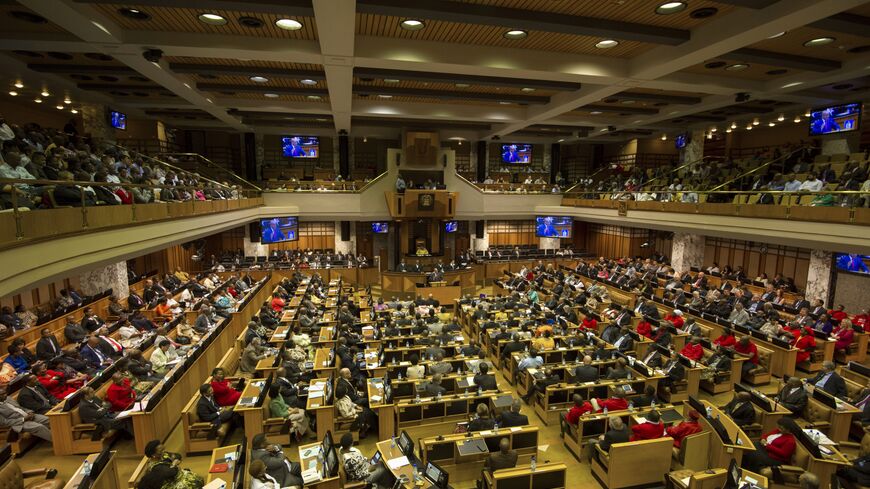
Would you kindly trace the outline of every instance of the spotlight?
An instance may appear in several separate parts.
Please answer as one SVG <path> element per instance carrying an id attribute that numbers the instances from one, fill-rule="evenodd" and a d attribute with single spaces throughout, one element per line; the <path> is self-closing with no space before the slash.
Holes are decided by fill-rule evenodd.
<path id="1" fill-rule="evenodd" d="M 735 95 L 735 102 L 740 103 L 750 100 L 751 95 L 749 93 L 745 92 L 740 92 Z"/>
<path id="2" fill-rule="evenodd" d="M 143 52 L 143 58 L 152 63 L 159 63 L 163 55 L 163 51 L 159 49 L 148 49 Z"/>

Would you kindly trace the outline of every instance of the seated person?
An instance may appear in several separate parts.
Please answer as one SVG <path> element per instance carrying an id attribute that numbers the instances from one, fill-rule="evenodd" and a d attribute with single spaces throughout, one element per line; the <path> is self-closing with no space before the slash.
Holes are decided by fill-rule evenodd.
<path id="1" fill-rule="evenodd" d="M 490 454 L 485 461 L 484 468 L 491 473 L 497 471 L 495 470 L 513 468 L 517 465 L 518 453 L 510 448 L 510 442 L 508 438 L 501 438 L 499 442 L 499 451 Z"/>
<path id="2" fill-rule="evenodd" d="M 736 339 L 733 332 L 729 327 L 725 327 L 722 334 L 711 343 L 714 345 L 725 347 L 734 347 L 736 343 Z"/>
<path id="3" fill-rule="evenodd" d="M 693 409 L 691 409 L 683 422 L 681 422 L 666 429 L 666 434 L 674 439 L 673 445 L 677 448 L 680 448 L 683 439 L 688 436 L 702 431 L 702 428 L 699 423 L 700 413 Z"/>
<path id="4" fill-rule="evenodd" d="M 309 422 L 304 410 L 287 405 L 282 395 L 280 386 L 276 384 L 272 384 L 269 389 L 270 400 L 269 404 L 270 418 L 282 418 L 290 422 L 290 431 L 295 437 L 297 441 L 301 441 L 303 436 L 308 432 Z"/>
<path id="5" fill-rule="evenodd" d="M 754 443 L 756 450 L 745 452 L 742 461 L 742 467 L 757 473 L 766 467 L 789 464 L 796 449 L 796 440 L 792 432 L 800 428 L 791 417 L 781 417 L 777 422 L 777 428 L 762 436 L 760 440 Z"/>
<path id="6" fill-rule="evenodd" d="M 335 390 L 335 405 L 341 417 L 354 419 L 354 423 L 358 428 L 360 438 L 365 438 L 370 430 L 374 427 L 377 427 L 377 417 L 369 408 L 355 404 L 348 395 L 346 387 L 339 384 Z"/>
<path id="7" fill-rule="evenodd" d="M 561 423 L 561 431 L 562 437 L 567 430 L 567 424 L 577 426 L 581 417 L 586 414 L 594 411 L 593 405 L 584 399 L 581 394 L 575 393 L 572 398 L 574 404 L 567 412 L 562 415 Z"/>
<path id="8" fill-rule="evenodd" d="M 349 482 L 363 481 L 375 488 L 380 487 L 386 487 L 389 477 L 388 473 L 382 462 L 372 466 L 367 458 L 357 448 L 353 446 L 353 436 L 349 433 L 345 433 L 340 440 L 340 452 L 346 477 Z"/>
<path id="9" fill-rule="evenodd" d="M 16 373 L 21 374 L 27 371 L 29 367 L 29 364 L 21 353 L 21 348 L 14 344 L 7 347 L 8 354 L 4 362 L 14 368 Z"/>
<path id="10" fill-rule="evenodd" d="M 734 347 L 734 352 L 747 359 L 742 365 L 741 377 L 755 373 L 759 370 L 759 360 L 757 348 L 748 335 L 744 335 L 739 339 Z"/>
<path id="11" fill-rule="evenodd" d="M 442 378 L 443 378 L 441 374 L 434 374 L 431 379 L 432 380 L 420 382 L 417 386 L 417 392 L 423 396 L 437 396 L 442 395 L 446 392 L 446 388 L 441 385 Z"/>
<path id="12" fill-rule="evenodd" d="M 644 393 L 632 400 L 635 407 L 645 407 L 650 406 L 657 401 L 657 397 L 656 390 L 655 386 L 651 385 L 646 385 L 644 389 Z"/>
<path id="13" fill-rule="evenodd" d="M 605 378 L 608 380 L 616 380 L 623 379 L 627 378 L 629 373 L 627 367 L 627 361 L 623 358 L 618 358 L 614 366 L 608 368 L 607 374 Z"/>
<path id="14" fill-rule="evenodd" d="M 629 441 L 640 441 L 660 438 L 666 435 L 663 421 L 662 423 L 659 411 L 653 410 L 645 414 L 646 421 L 631 427 L 632 434 Z"/>
<path id="15" fill-rule="evenodd" d="M 168 487 L 177 488 L 196 488 L 205 485 L 202 477 L 186 469 L 180 469 L 181 455 L 174 453 L 165 452 L 165 448 L 159 440 L 152 440 L 146 444 L 144 451 L 149 460 L 146 465 L 144 474 L 137 485 L 138 489 L 160 489 Z"/>
<path id="16" fill-rule="evenodd" d="M 44 363 L 40 362 L 35 365 L 32 370 L 34 375 L 36 375 L 39 381 L 48 392 L 58 400 L 62 400 L 74 392 L 78 389 L 69 385 L 80 381 L 76 379 L 66 379 L 63 373 L 48 369 Z"/>
<path id="17" fill-rule="evenodd" d="M 706 369 L 702 371 L 701 378 L 705 380 L 709 380 L 716 381 L 723 376 L 722 374 L 730 373 L 731 367 L 731 360 L 724 347 L 720 345 L 715 352 L 702 362 L 706 364 Z M 730 381 L 730 375 L 726 378 Z"/>
<path id="18" fill-rule="evenodd" d="M 121 412 L 131 408 L 136 400 L 136 394 L 133 390 L 128 379 L 125 379 L 121 373 L 117 372 L 113 374 L 111 379 L 112 383 L 108 388 L 106 395 L 106 399 L 109 403 L 111 412 Z"/>
<path id="19" fill-rule="evenodd" d="M 280 444 L 268 444 L 265 433 L 259 433 L 253 437 L 251 444 L 251 460 L 264 462 L 266 469 L 266 473 L 279 483 L 278 487 L 302 487 L 303 481 L 301 474 L 301 467 L 299 463 L 291 462 L 285 455 Z"/>
<path id="20" fill-rule="evenodd" d="M 493 375 L 488 374 L 489 366 L 487 363 L 481 363 L 478 368 L 479 373 L 474 376 L 473 380 L 480 390 L 497 390 L 498 388 L 496 380 Z"/>
<path id="21" fill-rule="evenodd" d="M 523 400 L 528 403 L 531 399 L 536 399 L 536 393 L 544 394 L 548 386 L 559 384 L 561 382 L 561 378 L 559 374 L 553 371 L 551 367 L 548 366 L 544 368 L 543 377 L 535 380 L 533 384 L 529 389 L 526 395 L 522 396 Z"/>
<path id="22" fill-rule="evenodd" d="M 625 393 L 620 389 L 615 392 L 611 398 L 605 399 L 592 398 L 590 400 L 595 412 L 626 410 L 628 408 L 628 404 Z"/>
<path id="23" fill-rule="evenodd" d="M 106 439 L 111 437 L 113 431 L 120 431 L 126 433 L 129 437 L 133 438 L 133 427 L 131 418 L 116 419 L 116 414 L 110 412 L 111 405 L 98 397 L 92 387 L 86 386 L 82 388 L 82 398 L 79 404 L 79 415 L 82 422 L 97 425 L 97 434 L 104 434 Z"/>
<path id="24" fill-rule="evenodd" d="M 488 405 L 484 403 L 479 403 L 476 408 L 476 417 L 468 423 L 467 428 L 468 432 L 480 431 L 493 429 L 495 424 L 495 420 L 491 418 Z"/>
<path id="25" fill-rule="evenodd" d="M 743 427 L 753 424 L 756 418 L 756 413 L 751 401 L 751 395 L 747 392 L 736 392 L 731 401 L 722 408 L 723 412 L 730 417 L 738 426 Z"/>
<path id="26" fill-rule="evenodd" d="M 589 450 L 584 458 L 588 461 L 592 460 L 596 453 L 596 445 L 600 447 L 604 452 L 609 452 L 610 447 L 614 444 L 628 442 L 631 436 L 631 432 L 619 416 L 610 416 L 608 419 L 608 430 L 602 435 L 595 439 L 590 440 L 587 445 Z"/>
<path id="27" fill-rule="evenodd" d="M 801 415 L 808 402 L 808 395 L 800 378 L 791 376 L 775 398 L 778 403 L 796 415 Z"/>
<path id="28" fill-rule="evenodd" d="M 851 466 L 840 467 L 837 471 L 837 475 L 841 479 L 860 486 L 870 486 L 870 434 L 865 433 L 861 441 L 859 453 L 857 458 L 853 460 Z"/>
<path id="29" fill-rule="evenodd" d="M 700 343 L 700 337 L 693 337 L 684 347 L 679 353 L 689 359 L 695 361 L 699 361 L 703 356 L 703 347 Z"/>
<path id="30" fill-rule="evenodd" d="M 37 376 L 33 374 L 28 374 L 25 379 L 25 384 L 19 392 L 17 399 L 20 406 L 37 414 L 44 414 L 50 410 L 58 401 L 55 397 L 51 395 L 39 381 Z"/>
<path id="31" fill-rule="evenodd" d="M 513 399 L 510 410 L 505 410 L 497 419 L 498 425 L 501 427 L 508 427 L 525 426 L 529 424 L 528 417 L 520 413 L 522 404 L 519 399 Z"/>
<path id="32" fill-rule="evenodd" d="M 212 373 L 212 379 L 210 384 L 213 391 L 214 399 L 218 406 L 235 406 L 241 395 L 240 391 L 230 386 L 228 381 L 225 377 L 225 371 L 221 368 L 215 368 Z"/>
<path id="33" fill-rule="evenodd" d="M 155 375 L 159 376 L 163 376 L 180 360 L 174 348 L 168 339 L 164 339 L 158 343 L 156 348 L 153 351 L 149 360 L 152 364 Z"/>

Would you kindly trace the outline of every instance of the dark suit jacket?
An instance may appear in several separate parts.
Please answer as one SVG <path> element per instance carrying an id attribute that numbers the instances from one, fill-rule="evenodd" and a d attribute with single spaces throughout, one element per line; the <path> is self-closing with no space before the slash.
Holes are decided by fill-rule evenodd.
<path id="1" fill-rule="evenodd" d="M 474 376 L 474 382 L 480 389 L 485 390 L 496 390 L 498 385 L 494 376 L 489 374 L 478 374 Z"/>
<path id="2" fill-rule="evenodd" d="M 576 382 L 596 382 L 599 378 L 599 372 L 597 368 L 592 366 L 580 365 L 575 370 L 575 378 Z"/>
<path id="3" fill-rule="evenodd" d="M 751 402 L 738 403 L 734 398 L 725 407 L 725 411 L 739 427 L 751 424 L 755 421 L 756 414 Z"/>
<path id="4" fill-rule="evenodd" d="M 103 406 L 102 402 L 98 397 L 90 401 L 83 399 L 79 404 L 79 415 L 83 423 L 92 423 L 98 425 L 107 431 L 111 428 L 113 418 Z"/>
<path id="5" fill-rule="evenodd" d="M 609 451 L 611 444 L 628 442 L 630 437 L 630 431 L 626 426 L 621 430 L 608 429 L 604 435 L 604 439 L 598 445 L 605 451 Z"/>
<path id="6" fill-rule="evenodd" d="M 837 397 L 845 397 L 847 393 L 845 381 L 840 375 L 835 372 L 833 372 L 830 377 L 822 388 L 826 392 Z M 814 385 L 824 377 L 825 373 L 820 371 L 809 383 Z"/>
<path id="7" fill-rule="evenodd" d="M 529 424 L 528 417 L 525 415 L 508 410 L 503 412 L 498 419 L 499 427 L 505 427 L 524 426 Z"/>
<path id="8" fill-rule="evenodd" d="M 220 417 L 221 411 L 217 404 L 211 400 L 201 396 L 198 401 L 196 409 L 197 415 L 200 421 L 213 423 L 219 425 L 220 423 Z"/>
<path id="9" fill-rule="evenodd" d="M 427 381 L 420 384 L 418 388 L 422 395 L 429 395 L 434 396 L 440 393 L 442 395 L 446 392 L 446 388 L 442 386 Z"/>
<path id="10" fill-rule="evenodd" d="M 51 336 L 46 338 L 40 338 L 37 343 L 36 348 L 36 355 L 39 360 L 45 361 L 49 360 L 62 353 L 62 350 L 55 336 Z"/>
<path id="11" fill-rule="evenodd" d="M 803 411 L 807 404 L 808 400 L 806 390 L 802 388 L 797 389 L 795 392 L 790 392 L 792 388 L 785 386 L 777 396 L 778 403 L 797 414 Z"/>
<path id="12" fill-rule="evenodd" d="M 491 472 L 501 469 L 514 468 L 516 465 L 518 456 L 517 452 L 513 450 L 509 450 L 506 454 L 500 451 L 491 454 L 486 461 L 486 466 L 489 470 Z"/>
<path id="13" fill-rule="evenodd" d="M 40 383 L 33 387 L 25 387 L 20 390 L 17 399 L 20 406 L 29 409 L 38 414 L 44 414 L 56 404 L 56 400 Z M 34 390 L 38 391 L 42 396 L 42 400 L 39 396 Z"/>
<path id="14" fill-rule="evenodd" d="M 76 343 L 80 342 L 86 338 L 87 332 L 78 324 L 72 323 L 74 324 L 67 324 L 64 328 L 64 334 L 67 340 L 72 343 Z"/>
<path id="15" fill-rule="evenodd" d="M 91 347 L 85 345 L 80 351 L 80 356 L 83 361 L 90 367 L 96 369 L 100 368 L 102 364 L 100 358 L 96 354 Z"/>

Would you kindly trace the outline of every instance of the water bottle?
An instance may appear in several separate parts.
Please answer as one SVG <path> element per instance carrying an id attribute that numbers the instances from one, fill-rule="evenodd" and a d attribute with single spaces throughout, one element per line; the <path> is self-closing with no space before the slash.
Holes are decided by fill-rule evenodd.
<path id="1" fill-rule="evenodd" d="M 483 392 L 481 387 L 478 386 L 477 393 L 478 396 L 481 396 Z"/>
<path id="2" fill-rule="evenodd" d="M 403 376 L 401 372 L 398 372 L 397 375 L 397 380 L 401 381 Z"/>
<path id="3" fill-rule="evenodd" d="M 529 351 L 529 347 L 527 343 L 525 346 L 524 352 L 525 351 L 527 354 Z"/>
<path id="4" fill-rule="evenodd" d="M 499 428 L 499 426 L 497 422 L 495 424 L 494 422 L 494 426 L 493 428 L 495 433 L 497 433 Z"/>
<path id="5" fill-rule="evenodd" d="M 419 480 L 419 476 L 417 466 L 416 464 L 412 464 L 412 471 L 413 481 L 416 482 Z"/>
<path id="6" fill-rule="evenodd" d="M 816 430 L 814 430 L 813 437 L 813 439 L 814 443 L 818 445 L 819 444 L 821 440 L 820 433 Z"/>
<path id="7" fill-rule="evenodd" d="M 395 450 L 396 446 L 396 440 L 395 436 L 391 436 L 391 451 Z"/>
<path id="8" fill-rule="evenodd" d="M 462 369 L 460 365 L 457 369 L 457 375 L 461 376 L 462 374 Z"/>
<path id="9" fill-rule="evenodd" d="M 608 414 L 608 410 L 607 406 L 605 406 L 602 411 L 604 415 L 607 415 Z"/>
<path id="10" fill-rule="evenodd" d="M 536 470 L 536 457 L 537 456 L 533 455 L 530 460 L 530 470 L 533 472 L 537 471 Z"/>
<path id="11" fill-rule="evenodd" d="M 633 401 L 629 401 L 628 408 L 629 411 L 633 411 L 634 407 Z"/>
<path id="12" fill-rule="evenodd" d="M 436 400 L 440 401 L 442 396 L 441 392 L 439 391 L 436 395 Z"/>
<path id="13" fill-rule="evenodd" d="M 712 417 L 712 408 L 709 406 L 707 406 L 706 409 L 706 414 L 708 418 Z"/>
<path id="14" fill-rule="evenodd" d="M 322 448 L 318 451 L 317 459 L 318 465 L 319 467 L 323 467 L 324 461 L 324 456 Z"/>
<path id="15" fill-rule="evenodd" d="M 84 477 L 90 475 L 92 466 L 90 462 L 86 460 L 82 463 L 81 473 Z"/>
<path id="16" fill-rule="evenodd" d="M 419 392 L 417 392 L 415 396 L 415 402 L 419 403 L 421 400 Z"/>
<path id="17" fill-rule="evenodd" d="M 562 365 L 566 365 L 567 362 L 565 357 L 563 355 L 562 361 Z"/>
<path id="18" fill-rule="evenodd" d="M 626 377 L 629 382 L 632 378 L 631 372 L 627 372 L 627 377 Z"/>
<path id="19" fill-rule="evenodd" d="M 652 399 L 651 402 L 650 407 L 653 409 L 655 409 L 656 405 L 655 399 Z"/>

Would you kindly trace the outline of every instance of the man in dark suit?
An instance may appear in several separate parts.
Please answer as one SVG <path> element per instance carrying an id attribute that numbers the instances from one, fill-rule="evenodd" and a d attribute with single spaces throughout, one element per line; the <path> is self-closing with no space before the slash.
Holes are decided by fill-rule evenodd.
<path id="1" fill-rule="evenodd" d="M 47 361 L 61 354 L 62 353 L 61 348 L 57 339 L 52 332 L 47 328 L 45 328 L 40 331 L 41 337 L 36 344 L 36 354 L 38 359 L 42 361 Z"/>
<path id="2" fill-rule="evenodd" d="M 624 307 L 623 306 L 621 310 L 617 315 L 613 321 L 617 326 L 622 327 L 628 327 L 631 323 L 631 318 L 632 314 L 631 311 Z"/>
<path id="3" fill-rule="evenodd" d="M 506 438 L 502 438 L 499 443 L 499 451 L 491 454 L 485 461 L 485 468 L 491 473 L 500 469 L 514 468 L 516 466 L 518 455 L 516 451 L 510 449 L 510 441 Z"/>
<path id="4" fill-rule="evenodd" d="M 426 396 L 436 396 L 439 394 L 443 395 L 447 390 L 441 385 L 442 375 L 437 373 L 433 375 L 433 376 L 431 381 L 426 381 L 418 385 L 417 389 L 420 394 Z"/>
<path id="5" fill-rule="evenodd" d="M 609 452 L 610 447 L 614 444 L 628 442 L 630 438 L 631 432 L 619 416 L 610 416 L 608 419 L 608 425 L 609 429 L 597 439 L 590 440 L 588 444 L 588 451 L 586 459 L 590 462 L 597 452 L 595 448 L 596 445 L 600 446 L 604 452 Z"/>
<path id="6" fill-rule="evenodd" d="M 798 377 L 790 377 L 783 388 L 776 396 L 776 400 L 779 404 L 788 409 L 793 413 L 799 415 L 807 405 L 808 400 L 807 393 L 801 381 Z"/>
<path id="7" fill-rule="evenodd" d="M 664 385 L 666 392 L 670 392 L 670 389 L 673 384 L 682 380 L 685 376 L 685 368 L 675 356 L 662 369 L 666 377 L 659 381 Z"/>
<path id="8" fill-rule="evenodd" d="M 213 391 L 210 384 L 204 384 L 199 388 L 201 396 L 197 403 L 196 410 L 199 420 L 205 422 L 209 422 L 217 428 L 224 422 L 230 422 L 233 418 L 233 408 L 229 407 L 222 409 L 213 398 Z"/>
<path id="9" fill-rule="evenodd" d="M 475 375 L 473 379 L 478 388 L 482 390 L 498 390 L 496 379 L 493 375 L 488 374 L 489 366 L 486 362 L 481 362 L 479 366 L 479 373 Z"/>
<path id="10" fill-rule="evenodd" d="M 519 338 L 515 333 L 512 337 L 512 341 L 506 344 L 503 348 L 501 357 L 506 359 L 510 358 L 511 354 L 515 352 L 519 352 L 525 350 L 525 344 L 519 340 Z"/>
<path id="11" fill-rule="evenodd" d="M 545 393 L 547 387 L 561 382 L 561 378 L 558 374 L 553 372 L 550 367 L 545 367 L 543 378 L 536 380 L 527 393 L 527 394 L 521 398 L 527 403 L 534 398 L 537 393 Z"/>
<path id="12" fill-rule="evenodd" d="M 510 410 L 505 411 L 499 416 L 498 421 L 499 427 L 507 427 L 524 426 L 530 424 L 527 416 L 520 413 L 521 409 L 521 403 L 519 399 L 514 399 L 511 406 Z"/>
<path id="13" fill-rule="evenodd" d="M 583 364 L 577 367 L 576 368 L 574 374 L 576 383 L 592 382 L 597 382 L 599 378 L 599 371 L 597 367 L 592 366 L 592 356 L 586 355 L 583 359 Z"/>
<path id="14" fill-rule="evenodd" d="M 613 346 L 621 353 L 626 353 L 634 349 L 634 341 L 631 335 L 628 327 L 625 326 L 621 328 L 619 337 L 613 342 Z"/>
<path id="15" fill-rule="evenodd" d="M 129 418 L 119 420 L 115 419 L 116 414 L 109 412 L 110 405 L 102 401 L 95 393 L 92 387 L 86 386 L 81 389 L 82 393 L 82 399 L 78 406 L 79 410 L 79 415 L 83 423 L 95 424 L 98 428 L 94 435 L 95 439 L 99 439 L 100 435 L 105 435 L 104 438 L 111 437 L 113 431 L 124 431 L 129 437 L 133 437 L 132 420 Z"/>
<path id="16" fill-rule="evenodd" d="M 756 418 L 756 413 L 752 405 L 750 393 L 746 392 L 740 392 L 735 394 L 731 401 L 724 406 L 724 411 L 738 426 L 743 427 L 754 423 Z"/>
<path id="17" fill-rule="evenodd" d="M 808 381 L 809 384 L 822 389 L 829 394 L 844 399 L 847 393 L 846 386 L 844 379 L 835 371 L 836 367 L 834 363 L 826 360 L 822 365 L 822 369 L 815 377 Z"/>
<path id="18" fill-rule="evenodd" d="M 80 353 L 81 358 L 89 368 L 96 370 L 104 368 L 112 362 L 111 358 L 107 355 L 99 348 L 100 340 L 97 336 L 93 336 L 88 339 L 86 344 L 82 346 Z"/>
<path id="19" fill-rule="evenodd" d="M 81 322 L 81 326 L 88 332 L 93 332 L 105 325 L 105 321 L 103 321 L 100 317 L 93 313 L 92 307 L 85 307 L 83 311 L 83 317 Z"/>
<path id="20" fill-rule="evenodd" d="M 127 307 L 129 311 L 139 310 L 145 306 L 145 302 L 143 298 L 137 293 L 131 290 L 129 295 L 127 299 Z"/>
<path id="21" fill-rule="evenodd" d="M 19 392 L 17 400 L 21 406 L 38 414 L 44 414 L 50 410 L 57 402 L 56 398 L 50 394 L 38 380 L 37 375 L 29 374 L 25 380 L 26 384 Z"/>
<path id="22" fill-rule="evenodd" d="M 66 324 L 64 328 L 64 334 L 68 342 L 73 343 L 78 343 L 82 341 L 87 337 L 87 333 L 75 320 L 74 316 L 66 316 Z"/>

